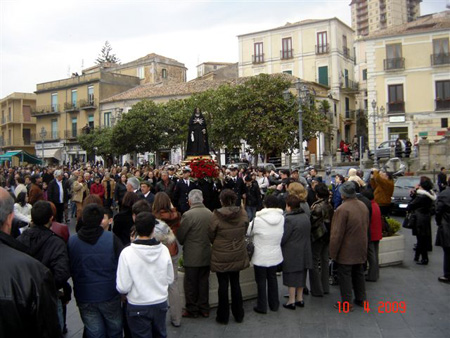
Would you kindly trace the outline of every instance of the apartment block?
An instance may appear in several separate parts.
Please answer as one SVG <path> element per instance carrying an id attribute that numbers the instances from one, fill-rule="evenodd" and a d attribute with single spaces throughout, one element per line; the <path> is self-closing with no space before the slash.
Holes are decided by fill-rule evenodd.
<path id="1" fill-rule="evenodd" d="M 366 36 L 380 30 L 412 21 L 416 19 L 420 16 L 420 4 L 423 0 L 353 0 L 350 4 L 351 8 L 352 28 L 354 29 L 357 36 Z"/>
<path id="2" fill-rule="evenodd" d="M 280 27 L 238 36 L 239 44 L 239 76 L 251 76 L 263 73 L 288 73 L 305 81 L 317 83 L 328 88 L 328 96 L 332 113 L 332 133 L 330 137 L 333 141 L 328 150 L 334 153 L 338 147 L 340 139 L 351 141 L 356 132 L 357 126 L 357 117 L 355 109 L 355 95 L 359 90 L 359 85 L 353 78 L 355 62 L 353 44 L 354 31 L 337 18 L 318 20 L 306 20 L 294 23 L 288 23 Z"/>
<path id="3" fill-rule="evenodd" d="M 36 104 L 36 95 L 32 93 L 21 93 L 15 92 L 0 100 L 1 112 L 1 135 L 0 144 L 2 152 L 6 152 L 12 150 L 24 150 L 31 154 L 35 154 L 34 141 L 36 133 L 36 118 L 32 117 L 32 112 L 35 108 Z"/>
<path id="4" fill-rule="evenodd" d="M 400 138 L 404 139 L 408 138 L 412 139 L 416 135 L 436 141 L 442 138 L 449 129 L 450 109 L 450 58 L 449 49 L 450 27 L 450 10 L 439 13 L 423 16 L 412 22 L 386 29 L 373 34 L 364 39 L 367 58 L 367 97 L 369 114 L 373 114 L 372 102 L 376 102 L 376 110 L 379 114 L 384 113 L 376 122 L 377 140 L 384 140 Z M 373 139 L 374 133 L 369 127 L 370 138 Z M 374 122 L 370 118 L 369 123 Z"/>

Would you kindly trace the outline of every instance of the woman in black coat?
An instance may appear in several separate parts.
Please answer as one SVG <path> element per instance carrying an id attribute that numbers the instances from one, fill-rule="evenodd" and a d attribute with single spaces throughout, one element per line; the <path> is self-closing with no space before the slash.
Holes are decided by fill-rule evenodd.
<path id="1" fill-rule="evenodd" d="M 408 205 L 407 210 L 414 213 L 416 217 L 416 223 L 413 229 L 413 235 L 417 236 L 417 245 L 414 260 L 420 265 L 428 265 L 428 251 L 432 251 L 431 215 L 432 216 L 434 208 L 434 203 L 436 199 L 436 194 L 432 191 L 433 185 L 429 177 L 421 176 L 418 187 L 411 193 L 412 200 Z M 419 260 L 421 256 L 421 260 Z"/>
<path id="2" fill-rule="evenodd" d="M 283 284 L 288 287 L 289 293 L 289 299 L 287 303 L 282 306 L 287 309 L 295 310 L 296 306 L 304 307 L 303 294 L 303 289 L 306 285 L 306 278 L 307 270 L 313 268 L 312 252 L 311 245 L 311 224 L 309 218 L 300 206 L 300 199 L 293 195 L 289 195 L 286 199 L 286 211 L 284 229 L 281 245 L 283 256 Z"/>
<path id="3" fill-rule="evenodd" d="M 442 282 L 450 283 L 450 178 L 448 183 L 447 188 L 440 193 L 436 203 L 436 224 L 438 225 L 438 229 L 436 239 L 436 245 L 442 247 L 444 252 L 444 256 L 443 265 L 444 275 L 437 279 Z"/>

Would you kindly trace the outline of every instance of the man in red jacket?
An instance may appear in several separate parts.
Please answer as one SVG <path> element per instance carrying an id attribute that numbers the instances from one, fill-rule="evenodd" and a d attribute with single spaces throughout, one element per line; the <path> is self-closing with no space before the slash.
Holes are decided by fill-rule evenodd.
<path id="1" fill-rule="evenodd" d="M 99 196 L 102 201 L 103 201 L 104 196 L 105 192 L 103 185 L 100 182 L 100 178 L 99 176 L 95 176 L 94 181 L 90 188 L 90 194 Z"/>

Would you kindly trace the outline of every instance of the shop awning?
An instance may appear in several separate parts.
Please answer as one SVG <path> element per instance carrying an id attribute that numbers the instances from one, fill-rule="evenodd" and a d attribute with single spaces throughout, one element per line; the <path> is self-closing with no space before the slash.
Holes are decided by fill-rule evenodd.
<path id="1" fill-rule="evenodd" d="M 18 151 L 9 151 L 6 153 L 2 155 L 0 155 L 0 162 L 3 162 L 7 160 L 11 161 L 12 157 L 14 156 L 19 158 L 20 162 L 26 162 L 32 164 L 40 164 L 41 160 L 35 156 L 26 152 L 27 151 L 20 150 L 16 150 Z"/>
<path id="2" fill-rule="evenodd" d="M 44 158 L 53 158 L 59 160 L 57 161 L 61 161 L 61 148 L 58 148 L 54 149 L 44 149 Z M 41 151 L 37 150 L 38 155 L 42 156 L 42 149 Z"/>

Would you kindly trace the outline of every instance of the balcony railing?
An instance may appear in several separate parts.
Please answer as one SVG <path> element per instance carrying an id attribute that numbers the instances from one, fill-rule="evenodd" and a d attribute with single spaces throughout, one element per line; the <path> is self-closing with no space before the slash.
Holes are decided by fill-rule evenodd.
<path id="1" fill-rule="evenodd" d="M 435 66 L 438 65 L 446 65 L 450 64 L 450 54 L 448 53 L 441 53 L 439 54 L 431 54 L 431 65 Z"/>
<path id="2" fill-rule="evenodd" d="M 75 129 L 65 130 L 64 133 L 66 139 L 75 139 L 79 136 L 88 133 L 87 129 L 85 128 L 81 128 L 83 129 Z"/>
<path id="3" fill-rule="evenodd" d="M 387 103 L 388 113 L 388 114 L 405 113 L 405 102 L 403 101 L 401 102 Z"/>
<path id="4" fill-rule="evenodd" d="M 343 83 L 342 84 L 342 88 L 347 90 L 354 91 L 359 91 L 359 83 L 348 79 L 344 79 Z"/>
<path id="5" fill-rule="evenodd" d="M 58 131 L 47 131 L 47 133 L 45 137 L 44 136 L 44 141 L 53 140 L 59 140 L 60 138 L 60 132 Z M 41 137 L 38 132 L 37 134 L 31 134 L 31 142 L 35 142 L 37 143 L 42 142 L 42 137 Z"/>
<path id="6" fill-rule="evenodd" d="M 350 48 L 344 46 L 343 49 L 343 53 L 344 57 L 345 57 L 353 61 L 354 61 L 354 57 L 351 53 L 351 52 Z"/>
<path id="7" fill-rule="evenodd" d="M 386 22 L 387 18 L 386 14 L 381 14 L 380 17 L 380 22 Z"/>
<path id="8" fill-rule="evenodd" d="M 289 49 L 287 50 L 281 50 L 280 53 L 280 58 L 284 60 L 287 59 L 292 59 L 293 57 L 293 49 Z"/>
<path id="9" fill-rule="evenodd" d="M 56 114 L 60 114 L 61 110 L 60 109 L 60 105 L 56 104 L 53 104 L 51 105 L 37 106 L 36 108 L 32 110 L 31 115 L 34 116 L 49 115 Z"/>
<path id="10" fill-rule="evenodd" d="M 329 53 L 329 44 L 324 44 L 320 45 L 316 45 L 316 54 L 325 54 Z"/>
<path id="11" fill-rule="evenodd" d="M 355 120 L 356 118 L 356 110 L 346 110 L 345 113 L 345 119 L 348 120 Z"/>
<path id="12" fill-rule="evenodd" d="M 264 53 L 261 54 L 253 55 L 252 56 L 252 62 L 253 64 L 257 64 L 264 63 Z"/>
<path id="13" fill-rule="evenodd" d="M 398 58 L 384 59 L 384 70 L 391 70 L 404 69 L 405 67 L 405 58 L 401 57 L 403 58 Z"/>
<path id="14" fill-rule="evenodd" d="M 79 111 L 80 109 L 77 102 L 70 103 L 72 102 L 66 102 L 64 105 L 64 110 L 67 112 L 72 112 Z"/>
<path id="15" fill-rule="evenodd" d="M 440 99 L 436 99 L 435 101 L 436 105 L 436 109 L 434 110 L 449 110 L 450 108 L 450 99 L 443 99 L 445 100 Z"/>
<path id="16" fill-rule="evenodd" d="M 93 95 L 92 97 L 88 97 L 88 99 L 86 100 L 81 100 L 79 101 L 79 105 L 80 109 L 86 110 L 91 109 L 96 109 L 97 107 L 97 99 L 94 99 Z"/>

